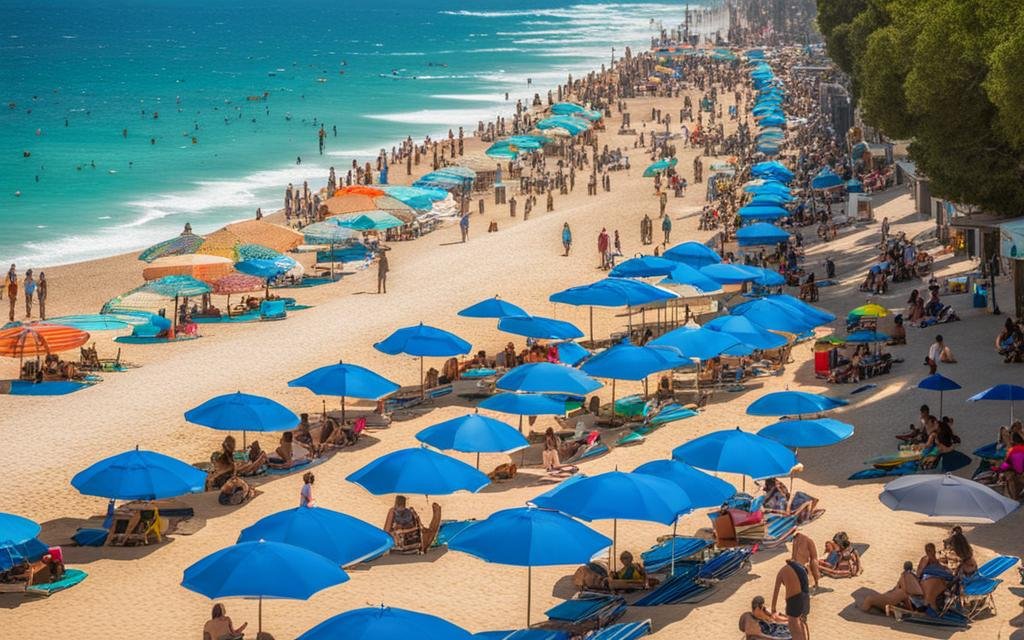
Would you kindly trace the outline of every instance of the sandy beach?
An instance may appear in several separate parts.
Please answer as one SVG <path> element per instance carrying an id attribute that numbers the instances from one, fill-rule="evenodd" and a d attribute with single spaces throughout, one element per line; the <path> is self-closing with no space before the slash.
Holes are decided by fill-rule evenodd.
<path id="1" fill-rule="evenodd" d="M 649 154 L 633 148 L 634 136 L 618 136 L 619 114 L 612 116 L 598 144 L 628 148 L 632 170 L 611 173 L 612 190 L 589 198 L 582 183 L 568 196 L 555 196 L 555 212 L 544 213 L 543 200 L 526 221 L 488 200 L 485 214 L 472 216 L 468 243 L 460 243 L 458 225 L 450 225 L 415 241 L 392 243 L 387 295 L 377 295 L 374 269 L 353 273 L 334 284 L 296 291 L 295 298 L 314 308 L 291 314 L 286 322 L 204 326 L 202 339 L 173 345 L 124 346 L 123 357 L 142 366 L 126 373 L 110 374 L 97 386 L 65 397 L 0 397 L 0 432 L 6 451 L 0 509 L 42 522 L 42 540 L 64 546 L 67 563 L 90 573 L 86 583 L 44 601 L 0 595 L 5 638 L 31 638 L 58 633 L 67 638 L 197 637 L 212 602 L 179 586 L 183 569 L 211 552 L 234 543 L 240 530 L 264 516 L 297 505 L 302 474 L 261 481 L 259 497 L 239 508 L 219 506 L 214 493 L 184 497 L 202 527 L 158 545 L 132 548 L 76 548 L 66 544 L 70 533 L 106 508 L 103 500 L 80 495 L 68 483 L 74 474 L 95 461 L 137 445 L 193 462 L 206 460 L 225 434 L 185 423 L 182 412 L 218 394 L 239 390 L 271 397 L 298 412 L 319 413 L 322 401 L 303 389 L 287 388 L 286 382 L 316 367 L 342 360 L 366 366 L 405 386 L 418 383 L 418 365 L 413 358 L 385 356 L 371 346 L 398 328 L 422 322 L 450 330 L 491 353 L 510 340 L 491 321 L 458 317 L 457 310 L 496 294 L 534 313 L 570 321 L 587 330 L 587 310 L 549 303 L 551 292 L 600 279 L 596 241 L 601 228 L 619 232 L 625 256 L 651 252 L 640 244 L 640 218 L 659 212 L 652 181 L 640 176 Z M 963 321 L 935 328 L 908 330 L 907 345 L 891 348 L 899 362 L 890 374 L 869 381 L 878 387 L 849 397 L 856 385 L 829 386 L 814 377 L 812 345 L 801 342 L 781 375 L 756 379 L 737 394 L 718 390 L 702 414 L 658 430 L 637 446 L 620 448 L 581 467 L 586 474 L 633 469 L 645 461 L 667 458 L 674 447 L 704 433 L 737 426 L 754 431 L 771 421 L 745 415 L 746 405 L 767 391 L 789 389 L 831 393 L 851 401 L 834 416 L 855 425 L 856 436 L 836 446 L 798 453 L 805 468 L 794 487 L 818 497 L 826 514 L 801 529 L 821 545 L 839 530 L 867 545 L 862 576 L 843 580 L 822 579 L 823 590 L 814 595 L 809 627 L 818 638 L 949 637 L 927 627 L 899 625 L 890 618 L 860 613 L 853 601 L 864 589 L 889 590 L 905 560 L 917 560 L 925 543 L 945 539 L 946 528 L 913 514 L 892 512 L 877 500 L 883 481 L 846 481 L 866 458 L 894 450 L 894 436 L 917 418 L 918 406 L 938 399 L 915 386 L 928 370 L 920 364 L 935 334 L 942 333 L 960 361 L 939 369 L 965 387 L 945 395 L 946 413 L 956 418 L 964 452 L 992 441 L 1007 412 L 1002 403 L 965 404 L 966 397 L 996 383 L 1020 381 L 1020 369 L 1001 363 L 991 344 L 1004 318 L 970 306 L 969 295 L 948 296 Z M 433 613 L 475 632 L 523 626 L 526 573 L 522 569 L 487 564 L 463 554 L 436 549 L 423 556 L 388 556 L 350 570 L 351 580 L 303 602 L 269 601 L 263 604 L 264 627 L 278 638 L 291 638 L 340 611 L 379 603 Z M 416 431 L 473 410 L 454 394 L 369 435 L 356 447 L 342 450 L 315 468 L 318 503 L 379 525 L 392 502 L 345 481 L 345 476 L 386 452 L 415 445 Z M 867 267 L 877 259 L 878 221 L 887 215 L 893 231 L 913 236 L 934 224 L 916 215 L 907 191 L 897 187 L 874 195 L 876 223 L 843 228 L 834 242 L 809 244 L 804 264 L 818 265 L 832 255 L 840 284 L 822 289 L 819 305 L 840 317 L 832 328 L 838 331 L 847 311 L 866 300 L 857 288 Z M 780 549 L 754 554 L 752 570 L 732 577 L 701 604 L 629 609 L 624 620 L 652 619 L 655 638 L 737 638 L 736 620 L 756 594 L 770 598 L 775 575 L 788 553 Z M 132 254 L 45 270 L 50 283 L 50 315 L 96 311 L 107 299 L 140 283 L 141 264 Z M 534 466 L 509 483 L 492 484 L 477 494 L 436 497 L 446 519 L 483 518 L 500 509 L 518 506 L 547 489 Z M 980 561 L 998 554 L 1020 555 L 1023 517 L 1019 511 L 996 524 L 965 528 Z M 1019 598 L 1001 587 L 995 597 L 999 615 L 980 619 L 963 638 L 1022 638 Z M 694 183 L 683 198 L 669 198 L 673 242 L 704 241 L 714 232 L 696 230 L 705 187 Z M 572 567 L 533 569 L 534 616 L 572 594 Z M 658 524 L 618 523 L 618 547 L 638 553 L 670 530 Z M 628 100 L 634 127 L 652 130 L 651 108 L 677 112 L 680 98 L 642 98 Z M 873 301 L 902 310 L 909 292 L 921 281 L 898 283 Z M 939 279 L 974 269 L 970 262 L 939 255 L 934 268 Z M 597 335 L 620 331 L 626 320 L 609 309 L 594 313 Z M 256 604 L 230 599 L 224 602 L 235 621 L 255 625 Z M 679 533 L 690 534 L 709 523 L 703 509 L 679 520 Z M 695 148 L 678 148 L 681 172 L 692 182 Z M 563 258 L 559 232 L 566 221 L 575 235 L 571 255 Z M 101 355 L 111 356 L 118 346 L 105 334 L 95 336 Z M 16 376 L 16 364 L 0 362 L 0 378 Z M 618 395 L 640 392 L 640 384 L 618 383 Z M 507 459 L 485 455 L 486 470 Z M 593 528 L 610 535 L 611 522 L 595 522 Z M 427 507 L 420 496 L 411 502 L 423 514 Z M 485 233 L 491 220 L 499 224 L 498 233 Z M 535 430 L 554 422 L 539 418 Z M 598 394 L 610 400 L 609 385 Z"/>

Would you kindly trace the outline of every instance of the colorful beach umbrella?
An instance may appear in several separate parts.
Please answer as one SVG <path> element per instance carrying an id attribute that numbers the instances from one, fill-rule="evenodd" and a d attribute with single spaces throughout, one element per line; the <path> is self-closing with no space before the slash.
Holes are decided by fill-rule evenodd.
<path id="1" fill-rule="evenodd" d="M 520 315 L 500 318 L 497 328 L 501 331 L 531 338 L 558 340 L 569 340 L 584 337 L 583 332 L 574 325 L 565 321 L 537 316 Z"/>
<path id="2" fill-rule="evenodd" d="M 690 441 L 674 449 L 672 453 L 673 458 L 697 468 L 712 471 L 736 473 L 751 477 L 756 480 L 772 477 L 788 475 L 797 462 L 795 454 L 783 445 L 773 440 L 737 429 L 731 430 L 723 430 L 710 433 Z"/>
<path id="3" fill-rule="evenodd" d="M 875 303 L 869 303 L 855 308 L 849 312 L 848 316 L 856 318 L 865 317 L 885 317 L 889 315 L 889 311 L 887 308 Z"/>
<path id="4" fill-rule="evenodd" d="M 763 428 L 759 431 L 757 435 L 774 440 L 786 446 L 794 449 L 830 446 L 847 439 L 854 434 L 854 426 L 831 418 L 820 418 L 812 420 L 785 420 Z"/>
<path id="5" fill-rule="evenodd" d="M 59 353 L 80 347 L 90 340 L 90 334 L 77 328 L 61 325 L 40 323 L 17 326 L 7 329 L 0 330 L 0 356 L 18 358 L 43 356 L 52 353 Z"/>
<path id="6" fill-rule="evenodd" d="M 338 219 L 338 225 L 360 231 L 383 231 L 388 229 L 400 227 L 406 224 L 404 221 L 385 211 L 377 210 L 363 212 L 340 216 Z"/>
<path id="7" fill-rule="evenodd" d="M 798 391 L 780 391 L 766 394 L 759 398 L 749 405 L 746 411 L 747 415 L 760 416 L 783 416 L 824 413 L 847 405 L 848 401 L 820 394 Z"/>
<path id="8" fill-rule="evenodd" d="M 303 387 L 320 396 L 337 396 L 341 398 L 342 423 L 345 423 L 345 398 L 350 397 L 377 401 L 399 390 L 399 385 L 362 366 L 341 362 L 337 364 L 323 366 L 288 382 L 288 387 Z"/>
<path id="9" fill-rule="evenodd" d="M 0 544 L 7 545 L 15 545 L 23 543 L 33 539 L 37 537 L 41 531 L 41 527 L 36 522 L 24 517 L 9 513 L 0 512 Z"/>
<path id="10" fill-rule="evenodd" d="M 1021 504 L 980 483 L 948 474 L 907 475 L 889 482 L 879 496 L 880 501 L 894 511 L 909 511 L 931 517 L 941 517 L 958 521 L 973 519 L 995 522 L 1015 511 Z"/>
<path id="11" fill-rule="evenodd" d="M 643 173 L 643 177 L 653 177 L 658 174 L 666 171 L 671 168 L 675 167 L 678 161 L 676 158 L 663 158 L 653 163 L 646 168 Z"/>
<path id="12" fill-rule="evenodd" d="M 171 256 L 185 255 L 195 253 L 204 242 L 204 237 L 188 232 L 156 244 L 144 250 L 138 255 L 138 259 L 142 261 L 149 262 L 161 258 Z"/>
<path id="13" fill-rule="evenodd" d="M 496 387 L 500 390 L 531 393 L 551 393 L 585 395 L 601 387 L 601 383 L 591 378 L 581 371 L 564 365 L 543 362 L 519 365 L 506 373 L 496 382 Z"/>
<path id="14" fill-rule="evenodd" d="M 81 494 L 121 500 L 156 500 L 175 497 L 205 490 L 206 473 L 202 470 L 166 455 L 137 448 L 99 461 L 72 477 L 71 483 Z"/>
<path id="15" fill-rule="evenodd" d="M 336 640 L 340 638 L 351 640 L 409 640 L 410 632 L 414 632 L 416 640 L 472 640 L 473 635 L 460 627 L 435 616 L 381 605 L 380 607 L 371 607 L 353 610 L 334 616 L 320 623 L 299 636 L 297 640 Z"/>
<path id="16" fill-rule="evenodd" d="M 518 306 L 503 300 L 498 296 L 494 296 L 480 301 L 458 312 L 457 315 L 465 317 L 480 318 L 501 318 L 509 316 L 529 316 L 527 312 Z"/>
<path id="17" fill-rule="evenodd" d="M 346 477 L 347 481 L 360 485 L 369 492 L 375 495 L 402 493 L 429 495 L 447 495 L 461 491 L 475 492 L 490 483 L 487 476 L 462 461 L 422 447 L 415 447 L 395 451 L 381 456 Z"/>
<path id="18" fill-rule="evenodd" d="M 343 513 L 320 507 L 308 507 L 302 506 L 268 515 L 242 530 L 237 542 L 257 542 L 262 540 L 293 545 L 324 557 L 341 567 L 349 566 L 385 554 L 393 545 L 393 539 L 390 534 L 375 526 Z"/>

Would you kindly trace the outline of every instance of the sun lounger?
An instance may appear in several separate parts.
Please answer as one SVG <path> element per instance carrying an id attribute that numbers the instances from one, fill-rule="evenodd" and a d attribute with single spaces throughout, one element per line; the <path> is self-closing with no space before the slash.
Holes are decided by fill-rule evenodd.
<path id="1" fill-rule="evenodd" d="M 850 475 L 849 480 L 871 479 L 891 476 L 900 476 L 914 474 L 919 472 L 930 473 L 952 473 L 971 464 L 972 459 L 964 453 L 955 450 L 944 454 L 939 454 L 937 463 L 933 467 L 922 469 L 920 465 L 921 455 L 915 452 L 901 452 L 897 454 L 880 456 L 864 461 L 875 468 L 862 470 Z"/>
<path id="2" fill-rule="evenodd" d="M 675 574 L 633 603 L 634 606 L 643 607 L 694 602 L 704 598 L 712 589 L 711 585 L 697 579 L 699 565 L 694 563 L 688 563 L 681 567 L 677 567 Z"/>
<path id="3" fill-rule="evenodd" d="M 446 545 L 451 539 L 477 521 L 475 520 L 464 520 L 462 521 L 450 520 L 442 522 L 432 545 L 436 547 Z"/>
<path id="4" fill-rule="evenodd" d="M 968 619 L 973 620 L 979 615 L 987 610 L 995 611 L 994 592 L 1003 581 L 998 577 L 1019 563 L 1019 558 L 1012 556 L 997 556 L 980 566 L 977 572 L 971 576 L 963 579 L 960 586 L 959 603 L 959 609 Z"/>
<path id="5" fill-rule="evenodd" d="M 887 611 L 891 615 L 899 622 L 909 622 L 932 626 L 962 629 L 968 629 L 971 621 L 963 614 L 955 611 L 947 611 L 941 614 L 932 610 L 921 612 L 891 605 Z"/>
<path id="6" fill-rule="evenodd" d="M 589 593 L 585 592 L 573 599 L 564 601 L 544 613 L 548 618 L 548 625 L 579 632 L 602 628 L 610 624 L 623 615 L 627 608 L 626 602 L 621 596 Z"/>
<path id="7" fill-rule="evenodd" d="M 713 545 L 713 541 L 703 538 L 676 536 L 673 541 L 671 537 L 656 544 L 641 554 L 642 564 L 648 573 L 658 573 L 670 569 L 674 559 L 677 566 L 683 561 L 690 559 L 701 554 Z"/>
<path id="8" fill-rule="evenodd" d="M 651 620 L 645 620 L 640 622 L 620 623 L 614 624 L 599 630 L 594 631 L 584 637 L 584 640 L 633 640 L 648 635 L 651 631 Z"/>
<path id="9" fill-rule="evenodd" d="M 595 458 L 609 452 L 609 447 L 601 441 L 598 440 L 590 444 L 582 447 L 571 457 L 562 461 L 563 465 L 572 465 L 585 460 Z"/>
<path id="10" fill-rule="evenodd" d="M 478 633 L 473 635 L 474 640 L 570 640 L 570 635 L 568 631 L 549 629 L 521 629 L 519 630 L 491 631 Z"/>
<path id="11" fill-rule="evenodd" d="M 48 597 L 53 594 L 70 588 L 84 581 L 88 574 L 83 571 L 76 569 L 65 569 L 64 573 L 61 579 L 53 582 L 42 583 L 29 586 L 25 589 L 25 593 L 33 596 Z"/>

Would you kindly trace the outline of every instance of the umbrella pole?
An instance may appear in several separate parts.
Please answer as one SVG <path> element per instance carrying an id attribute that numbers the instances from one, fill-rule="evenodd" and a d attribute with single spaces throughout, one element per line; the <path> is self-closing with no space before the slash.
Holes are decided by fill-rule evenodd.
<path id="1" fill-rule="evenodd" d="M 532 590 L 532 566 L 528 565 L 527 567 L 528 571 L 527 576 L 528 589 L 527 590 L 527 623 L 526 628 L 529 629 L 530 627 L 531 608 Z"/>
<path id="2" fill-rule="evenodd" d="M 616 553 L 617 541 L 617 519 L 613 519 L 613 544 L 611 550 L 611 554 L 609 566 L 610 566 L 610 571 L 614 571 L 615 566 L 614 562 Z"/>
<path id="3" fill-rule="evenodd" d="M 341 425 L 343 428 L 346 422 L 345 419 L 345 396 L 341 396 Z"/>
<path id="4" fill-rule="evenodd" d="M 595 337 L 594 336 L 593 313 L 593 306 L 589 306 L 589 327 L 591 340 L 591 344 L 592 348 L 596 347 Z"/>
<path id="5" fill-rule="evenodd" d="M 259 597 L 258 612 L 258 634 L 262 634 L 262 596 Z"/>
<path id="6" fill-rule="evenodd" d="M 678 515 L 673 522 L 673 529 L 671 547 L 671 555 L 670 576 L 674 576 L 675 560 L 674 552 L 675 550 L 676 535 L 678 522 Z"/>
<path id="7" fill-rule="evenodd" d="M 421 400 L 425 399 L 425 393 L 424 370 L 424 359 L 422 355 L 420 358 L 420 371 L 421 393 Z"/>
<path id="8" fill-rule="evenodd" d="M 523 433 L 523 417 L 521 413 L 519 416 L 519 420 L 518 429 L 521 434 Z"/>
<path id="9" fill-rule="evenodd" d="M 481 453 L 477 452 L 476 457 L 476 469 L 479 470 L 480 458 L 480 454 Z"/>
<path id="10" fill-rule="evenodd" d="M 174 306 L 172 314 L 172 333 L 176 335 L 177 331 L 178 309 L 178 297 L 176 294 L 175 297 Z"/>
<path id="11" fill-rule="evenodd" d="M 615 406 L 616 386 L 616 382 L 614 378 L 612 381 L 612 394 L 611 409 L 612 423 L 614 424 L 615 415 L 616 413 Z"/>

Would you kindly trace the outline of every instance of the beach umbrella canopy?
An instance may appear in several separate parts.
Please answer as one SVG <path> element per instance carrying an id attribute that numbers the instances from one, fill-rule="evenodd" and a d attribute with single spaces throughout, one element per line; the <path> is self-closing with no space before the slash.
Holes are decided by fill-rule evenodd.
<path id="1" fill-rule="evenodd" d="M 81 347 L 91 338 L 89 333 L 73 327 L 54 324 L 29 324 L 0 330 L 0 356 L 16 358 L 22 358 L 28 356 L 41 356 L 51 353 L 58 353 Z"/>
<path id="2" fill-rule="evenodd" d="M 859 193 L 863 192 L 863 183 L 856 179 L 851 179 L 846 181 L 845 185 L 846 189 L 849 193 Z"/>
<path id="3" fill-rule="evenodd" d="M 588 521 L 606 519 L 636 520 L 672 524 L 678 516 L 691 511 L 692 505 L 686 494 L 673 482 L 660 477 L 646 474 L 613 471 L 586 477 L 553 491 L 533 499 L 532 503 L 539 508 L 559 511 Z"/>
<path id="4" fill-rule="evenodd" d="M 393 539 L 390 534 L 377 527 L 349 515 L 321 507 L 297 507 L 268 515 L 241 531 L 237 542 L 258 542 L 262 540 L 293 545 L 322 556 L 339 566 L 349 566 L 386 553 L 393 545 Z"/>
<path id="5" fill-rule="evenodd" d="M 354 185 L 337 190 L 334 195 L 323 202 L 330 216 L 381 210 L 400 218 L 405 217 L 415 217 L 415 212 L 413 207 L 379 189 L 362 185 Z M 413 185 L 431 187 L 436 185 L 431 184 Z"/>
<path id="6" fill-rule="evenodd" d="M 672 482 L 677 486 L 676 490 L 684 492 L 693 509 L 718 506 L 736 494 L 736 489 L 729 483 L 725 481 L 677 460 L 654 460 L 641 465 L 634 470 L 633 474 L 645 474 L 661 478 Z"/>
<path id="7" fill-rule="evenodd" d="M 362 366 L 340 362 L 336 364 L 323 366 L 288 382 L 288 387 L 303 387 L 318 395 L 348 397 L 372 400 L 379 400 L 399 390 L 399 385 Z"/>
<path id="8" fill-rule="evenodd" d="M 703 244 L 692 241 L 687 241 L 666 250 L 663 255 L 664 258 L 683 263 L 697 269 L 710 264 L 716 264 L 721 262 L 721 257 L 712 249 Z"/>
<path id="9" fill-rule="evenodd" d="M 758 275 L 752 282 L 763 287 L 775 287 L 784 285 L 786 281 L 785 277 L 780 273 L 775 270 L 749 265 L 744 266 L 753 273 Z"/>
<path id="10" fill-rule="evenodd" d="M 360 233 L 353 228 L 342 226 L 338 218 L 329 218 L 323 221 L 310 224 L 302 229 L 304 241 L 309 244 L 338 245 L 352 245 L 360 243 Z"/>
<path id="11" fill-rule="evenodd" d="M 761 193 L 755 193 L 753 198 L 747 205 L 753 207 L 772 206 L 778 206 L 792 202 L 794 200 L 793 196 L 786 193 L 769 191 Z"/>
<path id="12" fill-rule="evenodd" d="M 704 328 L 729 334 L 745 344 L 759 350 L 778 348 L 785 345 L 788 341 L 785 337 L 761 328 L 742 316 L 719 316 L 705 324 Z"/>
<path id="13" fill-rule="evenodd" d="M 148 323 L 148 318 L 132 314 L 78 314 L 74 315 L 62 316 L 40 321 L 37 324 L 54 325 L 60 325 L 84 331 L 98 331 L 119 330 Z"/>
<path id="14" fill-rule="evenodd" d="M 422 357 L 447 357 L 466 354 L 472 350 L 471 344 L 454 334 L 444 330 L 420 323 L 420 324 L 396 330 L 388 338 L 373 345 L 377 350 L 390 355 L 404 354 Z"/>
<path id="15" fill-rule="evenodd" d="M 372 607 L 353 610 L 334 616 L 320 623 L 299 636 L 297 640 L 335 640 L 342 638 L 349 640 L 408 640 L 412 631 L 417 640 L 472 640 L 473 635 L 460 627 L 435 616 L 403 609 L 382 606 Z"/>
<path id="16" fill-rule="evenodd" d="M 215 397 L 184 413 L 186 421 L 218 430 L 268 432 L 289 430 L 299 425 L 299 417 L 289 409 L 277 402 L 265 397 L 237 392 Z"/>
<path id="17" fill-rule="evenodd" d="M 307 600 L 319 591 L 345 582 L 350 578 L 337 564 L 320 554 L 289 544 L 262 540 L 237 543 L 207 556 L 185 569 L 181 586 L 212 599 L 232 597 L 259 598 L 259 630 L 262 625 L 262 601 L 264 597 L 284 599 Z"/>
<path id="18" fill-rule="evenodd" d="M 768 220 L 773 221 L 790 215 L 789 211 L 782 207 L 772 203 L 752 203 L 740 208 L 738 212 L 742 220 Z"/>
<path id="19" fill-rule="evenodd" d="M 148 262 L 165 257 L 192 254 L 203 244 L 204 240 L 202 236 L 196 235 L 189 232 L 161 242 L 154 245 L 144 250 L 138 255 L 138 259 L 142 261 Z"/>
<path id="20" fill-rule="evenodd" d="M 800 311 L 803 316 L 817 321 L 817 326 L 822 326 L 832 322 L 837 318 L 834 314 L 809 304 L 788 294 L 773 294 L 765 298 L 774 303 L 786 305 Z M 738 305 L 737 308 L 741 307 L 743 305 Z"/>
<path id="21" fill-rule="evenodd" d="M 848 401 L 820 394 L 798 391 L 780 391 L 766 394 L 749 405 L 746 411 L 747 415 L 760 416 L 782 416 L 823 413 L 847 405 Z"/>
<path id="22" fill-rule="evenodd" d="M 529 314 L 520 307 L 494 296 L 480 301 L 458 312 L 457 315 L 465 317 L 480 318 L 501 318 L 509 316 L 528 316 Z"/>
<path id="23" fill-rule="evenodd" d="M 653 256 L 638 256 L 624 261 L 613 268 L 609 274 L 614 277 L 625 278 L 639 278 L 644 277 L 667 276 L 680 264 L 670 259 Z"/>
<path id="24" fill-rule="evenodd" d="M 640 281 L 623 278 L 606 278 L 590 284 L 573 287 L 551 295 L 548 300 L 579 306 L 602 306 L 607 307 L 634 306 L 672 299 L 678 297 L 675 293 Z"/>
<path id="25" fill-rule="evenodd" d="M 747 282 L 752 282 L 763 275 L 744 265 L 728 263 L 721 263 L 719 264 L 711 264 L 700 268 L 700 273 L 706 277 L 721 284 L 741 284 Z"/>
<path id="26" fill-rule="evenodd" d="M 669 159 L 662 159 L 653 163 L 646 168 L 643 173 L 643 177 L 653 177 L 659 173 L 666 171 L 675 166 L 678 162 L 676 158 Z"/>
<path id="27" fill-rule="evenodd" d="M 580 370 L 591 376 L 616 380 L 642 380 L 655 373 L 689 365 L 689 361 L 674 347 L 665 345 L 639 346 L 623 341 L 593 356 L 581 365 Z"/>
<path id="28" fill-rule="evenodd" d="M 854 426 L 828 417 L 812 420 L 793 420 L 781 421 L 759 430 L 757 435 L 774 440 L 790 448 L 809 448 L 829 446 L 845 440 L 854 434 Z"/>
<path id="29" fill-rule="evenodd" d="M 811 185 L 813 189 L 824 190 L 833 188 L 843 185 L 842 179 L 829 167 L 824 167 L 812 178 Z"/>
<path id="30" fill-rule="evenodd" d="M 770 114 L 763 116 L 758 120 L 758 124 L 762 126 L 782 126 L 786 124 L 786 120 L 784 116 L 777 114 Z"/>
<path id="31" fill-rule="evenodd" d="M 263 280 L 255 276 L 239 273 L 235 273 L 220 278 L 212 283 L 212 293 L 226 295 L 254 292 L 263 289 L 265 285 Z"/>
<path id="32" fill-rule="evenodd" d="M 942 517 L 956 519 L 978 519 L 990 522 L 996 522 L 1017 509 L 1021 504 L 980 483 L 948 474 L 920 474 L 903 476 L 886 484 L 879 497 L 880 501 L 892 510 L 913 512 L 932 517 Z"/>
<path id="33" fill-rule="evenodd" d="M 730 334 L 711 330 L 703 327 L 699 328 L 693 328 L 684 326 L 673 330 L 651 341 L 648 345 L 655 346 L 668 346 L 676 348 L 684 358 L 694 358 L 704 361 L 723 355 L 739 356 L 751 354 L 754 349 Z"/>
<path id="34" fill-rule="evenodd" d="M 574 325 L 565 321 L 537 316 L 518 315 L 500 318 L 497 328 L 501 331 L 527 337 L 541 339 L 565 340 L 583 337 L 583 332 Z"/>
<path id="35" fill-rule="evenodd" d="M 211 253 L 217 255 L 224 255 L 219 249 L 225 248 L 236 250 L 238 245 L 259 245 L 277 252 L 286 252 L 298 247 L 303 241 L 302 234 L 290 228 L 261 219 L 250 219 L 228 224 L 224 228 L 207 235 L 203 246 L 199 249 L 199 253 Z"/>
<path id="36" fill-rule="evenodd" d="M 17 544 L 10 541 L 0 541 L 0 571 L 7 571 L 24 563 L 33 563 L 49 552 L 49 546 L 33 537 Z"/>
<path id="37" fill-rule="evenodd" d="M 750 476 L 755 480 L 760 479 L 788 475 L 797 462 L 795 454 L 783 445 L 773 440 L 737 429 L 731 430 L 723 430 L 710 433 L 690 441 L 673 450 L 672 458 L 704 470 L 735 473 Z"/>
<path id="38" fill-rule="evenodd" d="M 890 337 L 886 334 L 875 331 L 873 330 L 863 329 L 851 333 L 846 336 L 845 342 L 850 343 L 869 343 L 884 342 L 888 341 Z"/>
<path id="39" fill-rule="evenodd" d="M 835 316 L 788 295 L 776 294 L 745 302 L 732 308 L 732 315 L 756 315 L 757 311 L 767 312 L 769 306 L 774 308 L 773 315 L 790 314 L 800 323 L 809 324 L 814 327 L 826 325 L 834 320 Z"/>
<path id="40" fill-rule="evenodd" d="M 581 361 L 591 355 L 592 353 L 574 341 L 569 340 L 556 343 L 559 363 L 575 366 Z"/>
<path id="41" fill-rule="evenodd" d="M 490 483 L 488 477 L 473 467 L 459 460 L 422 447 L 415 447 L 395 451 L 381 456 L 346 477 L 347 481 L 360 485 L 374 495 L 394 493 L 403 493 L 429 495 L 447 495 L 461 491 L 475 492 Z"/>
<path id="42" fill-rule="evenodd" d="M 566 411 L 566 399 L 548 395 L 528 393 L 499 393 L 488 397 L 479 404 L 480 408 L 507 414 L 532 416 L 547 415 L 564 415 Z"/>
<path id="43" fill-rule="evenodd" d="M 701 271 L 686 263 L 675 263 L 676 266 L 668 277 L 664 278 L 659 284 L 667 286 L 679 286 L 690 287 L 700 294 L 705 295 L 721 292 L 722 288 L 720 283 L 702 273 Z"/>
<path id="44" fill-rule="evenodd" d="M 958 383 L 937 373 L 926 377 L 917 384 L 918 388 L 928 390 L 939 391 L 940 395 L 940 405 L 939 416 L 943 415 L 942 407 L 943 401 L 943 395 L 945 391 L 957 390 L 962 388 Z"/>
<path id="45" fill-rule="evenodd" d="M 163 454 L 136 448 L 95 463 L 72 478 L 71 483 L 81 494 L 113 499 L 130 500 L 156 500 L 175 497 L 194 492 L 203 492 L 205 485 L 206 473 L 198 468 Z"/>
<path id="46" fill-rule="evenodd" d="M 235 267 L 239 272 L 269 281 L 281 275 L 290 269 L 276 261 L 268 259 L 247 259 L 236 263 Z"/>
<path id="47" fill-rule="evenodd" d="M 762 298 L 746 303 L 732 311 L 732 315 L 746 317 L 755 324 L 767 329 L 792 333 L 799 335 L 812 330 L 817 325 L 815 321 L 784 305 L 772 303 L 768 299 Z"/>
<path id="48" fill-rule="evenodd" d="M 41 527 L 35 522 L 27 518 L 13 514 L 0 512 L 0 545 L 18 545 L 33 539 L 37 537 L 41 531 Z"/>
<path id="49" fill-rule="evenodd" d="M 788 241 L 790 234 L 789 232 L 769 223 L 761 222 L 740 228 L 735 234 L 740 246 L 772 245 Z"/>
<path id="50" fill-rule="evenodd" d="M 1020 400 L 1024 400 L 1024 387 L 1011 384 L 998 384 L 968 398 L 969 403 L 983 400 L 990 401 L 1010 401 L 1010 423 L 1012 424 L 1014 420 L 1014 409 L 1013 402 Z"/>
<path id="51" fill-rule="evenodd" d="M 504 422 L 478 414 L 469 414 L 427 427 L 416 434 L 416 439 L 432 447 L 443 450 L 452 450 L 468 453 L 509 453 L 528 447 L 529 443 L 523 435 L 513 427 Z"/>
<path id="52" fill-rule="evenodd" d="M 142 275 L 145 280 L 152 280 L 171 275 L 182 275 L 189 276 L 205 282 L 211 282 L 230 273 L 233 267 L 233 263 L 231 259 L 219 256 L 198 254 L 181 255 L 162 257 L 151 261 L 149 265 L 143 269 Z"/>
<path id="53" fill-rule="evenodd" d="M 503 159 L 513 159 L 517 157 L 521 151 L 528 151 L 512 144 L 506 141 L 500 141 L 494 143 L 486 149 L 484 153 L 489 157 Z"/>
<path id="54" fill-rule="evenodd" d="M 171 275 L 152 280 L 134 290 L 138 292 L 144 292 L 159 295 L 166 298 L 185 297 L 192 297 L 211 292 L 211 287 L 206 283 L 186 275 Z"/>
<path id="55" fill-rule="evenodd" d="M 603 385 L 579 370 L 560 364 L 543 362 L 519 365 L 506 373 L 496 382 L 496 387 L 501 390 L 532 393 L 553 393 L 585 395 L 599 388 Z"/>
<path id="56" fill-rule="evenodd" d="M 856 318 L 865 317 L 885 317 L 889 315 L 889 311 L 887 308 L 875 303 L 869 303 L 857 307 L 850 311 L 848 315 L 850 317 Z"/>
<path id="57" fill-rule="evenodd" d="M 443 189 L 427 187 L 418 187 L 399 185 L 384 185 L 379 187 L 389 196 L 416 209 L 424 210 L 428 210 L 432 208 L 434 202 L 443 201 L 449 196 L 448 192 Z"/>
<path id="58" fill-rule="evenodd" d="M 355 214 L 345 215 L 338 218 L 338 225 L 360 231 L 381 231 L 402 226 L 406 223 L 404 221 L 385 211 L 379 210 L 373 210 Z"/>

